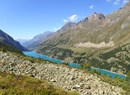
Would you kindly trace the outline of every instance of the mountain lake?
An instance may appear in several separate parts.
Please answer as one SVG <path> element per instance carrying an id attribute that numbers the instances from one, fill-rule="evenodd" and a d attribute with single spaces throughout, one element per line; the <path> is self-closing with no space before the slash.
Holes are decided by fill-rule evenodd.
<path id="1" fill-rule="evenodd" d="M 37 53 L 33 51 L 28 51 L 30 52 L 27 51 L 22 52 L 24 53 L 24 55 L 36 58 L 39 58 L 52 62 L 52 63 L 63 64 L 62 60 L 54 58 L 52 58 L 48 56 Z M 112 78 L 115 78 L 116 77 L 124 79 L 125 77 L 125 75 L 124 74 L 120 74 L 113 72 L 107 71 L 109 70 L 101 69 L 92 67 L 91 66 L 89 70 L 96 70 L 96 72 L 100 72 L 102 76 L 103 75 L 106 75 Z M 79 64 L 73 63 L 69 63 L 69 66 L 72 67 L 76 68 L 80 68 L 82 66 Z"/>

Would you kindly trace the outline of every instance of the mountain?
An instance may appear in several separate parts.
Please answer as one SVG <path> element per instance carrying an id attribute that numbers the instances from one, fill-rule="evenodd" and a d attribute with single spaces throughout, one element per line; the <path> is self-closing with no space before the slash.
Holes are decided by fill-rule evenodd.
<path id="1" fill-rule="evenodd" d="M 98 58 L 99 56 L 100 55 L 105 53 L 106 52 L 110 52 L 117 48 L 123 48 L 124 45 L 130 44 L 130 3 L 127 3 L 126 5 L 110 14 L 106 15 L 104 15 L 101 13 L 97 13 L 95 12 L 89 16 L 77 23 L 73 23 L 69 25 L 65 25 L 52 36 L 41 44 L 36 48 L 35 49 L 37 52 L 45 54 L 53 57 L 62 59 L 63 60 L 72 60 L 69 62 L 74 62 L 79 63 L 81 64 L 90 62 L 91 65 L 95 67 L 100 67 L 105 68 L 106 63 L 102 63 L 102 66 L 99 66 L 100 62 L 102 62 L 102 60 L 92 60 L 90 61 L 91 58 Z M 95 65 L 92 65 L 91 63 L 95 62 L 100 61 L 99 64 Z M 112 68 L 111 64 L 107 69 L 112 69 Z M 121 67 L 122 68 L 123 67 L 124 68 L 123 64 Z M 126 71 L 126 68 L 124 74 L 128 69 Z M 129 64 L 125 65 L 128 66 L 128 65 Z"/>
<path id="2" fill-rule="evenodd" d="M 29 40 L 25 39 L 16 39 L 16 41 L 20 42 L 21 45 Z"/>
<path id="3" fill-rule="evenodd" d="M 8 45 L 9 45 L 21 51 L 26 51 L 27 49 L 21 45 L 18 41 L 16 41 L 10 36 L 6 33 L 1 30 L 0 31 L 0 42 L 5 44 Z"/>
<path id="4" fill-rule="evenodd" d="M 93 14 L 87 17 L 81 21 L 75 24 L 64 26 L 58 31 L 57 32 L 54 36 L 51 36 L 48 40 L 43 43 L 42 43 L 41 47 L 50 45 L 59 47 L 59 46 L 76 48 L 77 47 L 86 47 L 91 48 L 89 47 L 96 48 L 100 47 L 103 48 L 116 47 L 118 43 L 119 44 L 122 45 L 130 42 L 129 38 L 130 36 L 129 28 L 130 24 L 130 3 L 127 4 L 127 5 L 112 13 L 108 15 L 104 16 L 103 14 L 94 12 Z M 40 47 L 39 48 L 40 50 Z"/>
<path id="5" fill-rule="evenodd" d="M 22 45 L 31 50 L 33 49 L 38 45 L 42 43 L 46 40 L 49 38 L 47 37 L 51 37 L 49 36 L 53 35 L 53 32 L 48 31 L 46 32 L 45 32 L 42 34 L 37 35 L 30 40 L 26 41 L 27 42 L 22 43 Z"/>
<path id="6" fill-rule="evenodd" d="M 60 30 L 57 31 L 60 32 L 66 31 L 70 28 L 75 28 L 76 24 L 77 23 L 71 22 L 66 23 Z"/>

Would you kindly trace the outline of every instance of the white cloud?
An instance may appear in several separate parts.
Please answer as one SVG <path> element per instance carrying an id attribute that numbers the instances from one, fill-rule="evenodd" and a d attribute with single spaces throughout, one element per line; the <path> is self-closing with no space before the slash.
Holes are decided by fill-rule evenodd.
<path id="1" fill-rule="evenodd" d="M 55 31 L 57 31 L 59 29 L 55 27 L 54 30 Z"/>
<path id="2" fill-rule="evenodd" d="M 113 4 L 116 5 L 117 5 L 121 4 L 121 0 L 115 0 Z"/>
<path id="3" fill-rule="evenodd" d="M 69 21 L 66 19 L 63 20 L 65 23 Z"/>
<path id="4" fill-rule="evenodd" d="M 75 22 L 78 18 L 78 16 L 74 14 L 74 15 L 71 16 L 66 19 L 62 20 L 65 22 L 63 23 L 71 22 Z"/>
<path id="5" fill-rule="evenodd" d="M 130 2 L 130 0 L 123 0 L 122 2 L 126 4 L 126 3 Z"/>
<path id="6" fill-rule="evenodd" d="M 126 3 L 130 2 L 130 0 L 105 0 L 105 1 L 113 4 L 114 5 L 126 4 Z"/>
<path id="7" fill-rule="evenodd" d="M 126 4 L 126 3 L 130 2 L 130 0 L 115 0 L 113 4 L 116 5 L 122 4 Z"/>
<path id="8" fill-rule="evenodd" d="M 55 31 L 59 30 L 61 27 L 57 27 L 59 28 L 55 27 L 54 30 Z"/>
<path id="9" fill-rule="evenodd" d="M 78 16 L 77 15 L 73 15 L 69 17 L 69 20 L 72 21 L 72 22 L 77 20 Z"/>
<path id="10" fill-rule="evenodd" d="M 89 6 L 90 9 L 93 9 L 94 7 L 94 5 Z"/>

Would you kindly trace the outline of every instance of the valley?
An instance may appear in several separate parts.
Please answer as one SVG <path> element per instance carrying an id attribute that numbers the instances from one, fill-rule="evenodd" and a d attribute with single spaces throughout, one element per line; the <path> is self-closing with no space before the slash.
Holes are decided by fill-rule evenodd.
<path id="1" fill-rule="evenodd" d="M 20 0 L 12 2 L 3 0 L 0 4 L 0 30 L 0 40 L 0 95 L 130 95 L 130 0 L 107 0 L 101 1 L 104 6 L 100 6 L 99 2 L 94 0 L 90 1 L 82 1 L 82 2 L 70 0 L 69 3 L 64 0 L 61 2 L 55 0 L 47 1 L 24 0 Z M 87 5 L 88 9 L 85 9 Z M 67 3 L 67 7 L 65 6 Z"/>
<path id="2" fill-rule="evenodd" d="M 78 68 L 82 68 L 82 65 L 74 63 L 67 63 L 69 64 L 64 63 L 64 61 L 57 59 L 53 58 L 43 55 L 39 54 L 35 52 L 22 52 L 27 56 L 29 56 L 35 58 L 41 58 L 41 59 L 49 61 L 55 64 L 55 63 L 58 64 L 65 64 L 71 67 Z M 116 77 L 120 78 L 125 79 L 126 75 L 113 72 L 111 72 L 107 70 L 96 68 L 91 67 L 85 67 L 87 68 L 83 68 L 87 70 L 87 69 L 96 70 L 97 72 L 98 74 L 98 72 L 102 74 L 100 75 L 105 75 L 105 74 L 110 77 L 114 79 Z"/>
<path id="3" fill-rule="evenodd" d="M 105 94 L 112 95 L 120 95 L 121 91 L 122 93 L 126 93 L 119 87 L 113 86 L 111 84 L 104 82 L 101 81 L 100 78 L 98 78 L 96 74 L 93 75 L 78 69 L 70 68 L 64 65 L 60 65 L 52 64 L 46 61 L 43 62 L 45 63 L 35 63 L 35 59 L 33 63 L 32 62 L 27 60 L 23 60 L 22 55 L 20 58 L 20 56 L 18 57 L 10 53 L 6 53 L 0 52 L 0 71 L 3 72 L 14 74 L 18 76 L 19 75 L 23 75 L 32 77 L 37 78 L 41 80 L 45 80 L 52 84 L 56 86 L 61 87 L 66 90 L 69 91 L 75 91 L 81 94 L 82 95 L 92 94 L 93 95 L 101 95 Z"/>
<path id="4" fill-rule="evenodd" d="M 105 69 L 122 74 L 126 74 L 129 70 L 129 64 L 130 66 L 129 59 L 130 59 L 129 52 L 129 47 L 130 41 L 129 39 L 130 35 L 129 28 L 130 22 L 129 24 L 130 18 L 130 3 L 127 3 L 126 5 L 119 9 L 107 15 L 105 15 L 101 13 L 97 13 L 95 12 L 89 16 L 82 20 L 76 23 L 70 22 L 67 23 L 60 29 L 43 42 L 40 44 L 35 48 L 33 50 L 39 53 L 56 58 L 64 60 L 64 62 L 68 63 L 88 64 L 93 67 L 98 68 Z"/>

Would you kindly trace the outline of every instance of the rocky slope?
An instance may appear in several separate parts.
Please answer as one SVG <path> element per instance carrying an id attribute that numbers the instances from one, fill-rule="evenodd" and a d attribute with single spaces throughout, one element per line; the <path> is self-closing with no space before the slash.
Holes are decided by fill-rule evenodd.
<path id="1" fill-rule="evenodd" d="M 90 74 L 80 70 L 72 68 L 66 67 L 68 66 L 52 64 L 48 64 L 32 63 L 28 61 L 26 61 L 10 53 L 6 53 L 0 52 L 0 71 L 9 73 L 13 73 L 17 75 L 25 75 L 33 77 L 40 79 L 44 79 L 53 84 L 60 87 L 65 89 L 68 90 L 74 90 L 78 91 L 81 95 L 119 95 L 121 94 L 119 93 L 124 91 L 120 88 L 115 86 L 113 86 L 108 83 L 103 82 L 95 75 Z"/>
<path id="2" fill-rule="evenodd" d="M 26 51 L 27 49 L 23 47 L 20 43 L 16 41 L 10 36 L 6 33 L 1 30 L 0 31 L 0 42 L 11 46 L 21 51 Z"/>

